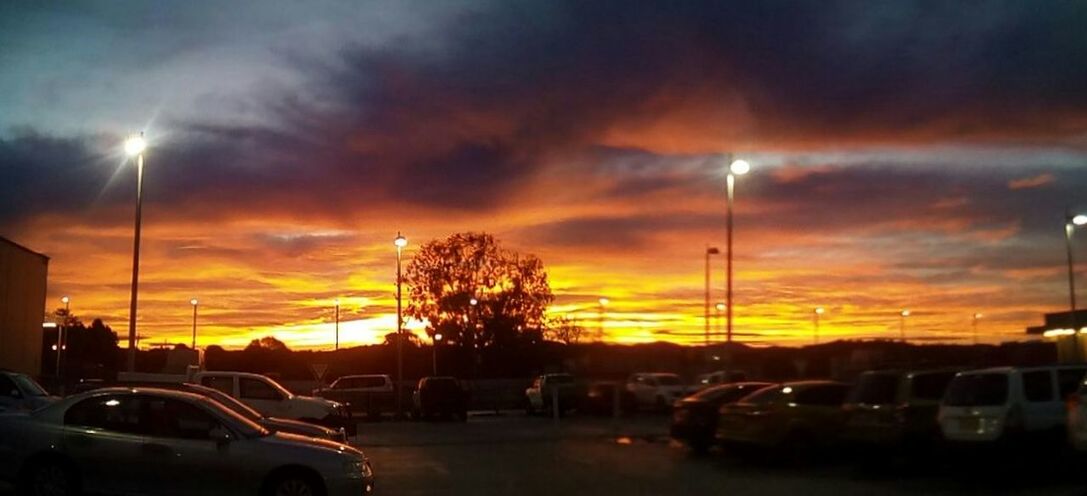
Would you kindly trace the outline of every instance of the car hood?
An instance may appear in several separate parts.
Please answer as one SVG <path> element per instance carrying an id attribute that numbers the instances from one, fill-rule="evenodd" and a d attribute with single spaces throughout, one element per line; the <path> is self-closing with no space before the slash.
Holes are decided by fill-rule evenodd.
<path id="1" fill-rule="evenodd" d="M 285 431 L 289 433 L 302 434 L 313 436 L 331 437 L 337 432 L 325 427 L 301 421 L 271 417 L 262 418 L 260 422 L 265 427 L 275 431 Z"/>
<path id="2" fill-rule="evenodd" d="M 292 397 L 299 401 L 307 402 L 324 406 L 331 408 L 335 408 L 341 406 L 341 404 L 335 401 L 330 400 L 323 398 L 312 396 L 308 396 L 296 395 Z"/>
<path id="3" fill-rule="evenodd" d="M 331 453 L 336 453 L 364 458 L 364 453 L 360 450 L 345 444 L 340 443 L 329 440 L 281 432 L 277 432 L 266 438 L 269 442 L 288 445 L 299 446 L 303 446 Z"/>

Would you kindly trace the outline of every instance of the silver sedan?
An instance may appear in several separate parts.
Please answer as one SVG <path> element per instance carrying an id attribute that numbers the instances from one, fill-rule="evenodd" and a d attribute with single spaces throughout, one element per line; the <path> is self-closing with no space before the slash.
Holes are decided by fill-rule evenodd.
<path id="1" fill-rule="evenodd" d="M 187 392 L 148 388 L 105 388 L 69 397 L 30 414 L 0 414 L 0 478 L 17 483 L 21 494 L 37 496 L 77 494 L 82 491 L 118 494 L 195 495 L 325 495 L 330 496 L 367 494 L 373 491 L 374 476 L 369 463 L 361 451 L 342 443 L 283 433 L 273 433 L 208 398 Z"/>

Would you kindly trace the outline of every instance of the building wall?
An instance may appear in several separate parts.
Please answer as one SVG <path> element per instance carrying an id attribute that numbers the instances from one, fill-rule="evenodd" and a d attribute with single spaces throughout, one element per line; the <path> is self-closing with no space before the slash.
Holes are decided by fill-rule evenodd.
<path id="1" fill-rule="evenodd" d="M 0 367 L 37 376 L 41 369 L 42 326 L 45 306 L 48 258 L 0 237 Z"/>

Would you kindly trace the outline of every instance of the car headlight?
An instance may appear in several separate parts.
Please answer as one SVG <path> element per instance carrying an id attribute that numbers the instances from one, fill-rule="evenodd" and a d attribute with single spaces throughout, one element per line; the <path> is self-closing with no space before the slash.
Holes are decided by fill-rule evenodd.
<path id="1" fill-rule="evenodd" d="M 351 478 L 368 478 L 372 476 L 372 469 L 368 461 L 364 459 L 350 460 L 344 464 L 345 475 Z"/>

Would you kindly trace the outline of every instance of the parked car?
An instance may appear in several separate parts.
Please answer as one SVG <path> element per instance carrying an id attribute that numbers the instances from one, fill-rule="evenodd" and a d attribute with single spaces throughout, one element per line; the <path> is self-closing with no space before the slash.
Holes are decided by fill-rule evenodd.
<path id="1" fill-rule="evenodd" d="M 8 370 L 0 369 L 0 412 L 11 411 L 32 411 L 57 401 L 59 397 L 50 395 L 46 390 L 31 377 L 25 374 Z"/>
<path id="2" fill-rule="evenodd" d="M 97 389 L 104 387 L 147 387 L 182 391 L 207 397 L 246 419 L 258 424 L 272 432 L 281 432 L 325 439 L 346 443 L 349 432 L 344 428 L 331 428 L 307 422 L 266 416 L 231 396 L 219 390 L 197 384 L 187 383 L 117 383 L 108 385 L 100 385 Z"/>
<path id="3" fill-rule="evenodd" d="M 971 443 L 1007 442 L 1028 441 L 1039 442 L 1063 440 L 1067 433 L 1067 415 L 1066 399 L 1070 399 L 1087 374 L 1087 366 L 1003 367 L 961 372 L 951 382 L 939 409 L 939 422 L 943 434 L 947 440 Z"/>
<path id="4" fill-rule="evenodd" d="M 1082 451 L 1087 451 L 1087 378 L 1081 382 L 1080 387 L 1077 392 L 1068 403 L 1068 425 L 1069 443 L 1076 449 Z"/>
<path id="5" fill-rule="evenodd" d="M 617 395 L 619 404 L 619 413 L 624 414 L 634 411 L 636 407 L 633 397 L 625 388 L 625 383 L 610 381 L 596 381 L 589 385 L 585 395 L 581 398 L 581 402 L 578 410 L 589 414 L 611 416 L 615 414 Z"/>
<path id="6" fill-rule="evenodd" d="M 428 418 L 436 416 L 444 418 L 456 417 L 463 421 L 467 421 L 467 393 L 455 377 L 433 376 L 420 379 L 413 395 L 414 413 L 417 418 Z"/>
<path id="7" fill-rule="evenodd" d="M 345 405 L 327 399 L 295 395 L 275 381 L 264 375 L 250 373 L 213 371 L 196 373 L 192 378 L 192 382 L 221 391 L 235 398 L 249 406 L 264 416 L 304 421 L 335 428 L 354 429 L 354 421 Z"/>
<path id="8" fill-rule="evenodd" d="M 837 441 L 844 421 L 841 407 L 849 391 L 849 385 L 835 381 L 814 380 L 779 384 L 760 389 L 734 403 L 722 405 L 718 419 L 717 440 L 727 445 L 741 445 L 762 448 L 788 454 L 799 458 L 808 455 L 810 449 L 829 445 Z"/>
<path id="9" fill-rule="evenodd" d="M 395 384 L 389 375 L 381 374 L 351 375 L 340 377 L 327 387 L 315 389 L 312 395 L 345 404 L 353 412 L 365 412 L 368 416 L 375 417 L 380 416 L 382 412 L 393 410 L 396 396 Z"/>
<path id="10" fill-rule="evenodd" d="M 685 385 L 682 380 L 677 374 L 669 373 L 634 373 L 627 379 L 626 388 L 633 397 L 638 407 L 649 407 L 659 410 L 666 410 L 676 400 L 681 398 L 687 394 L 691 388 Z"/>
<path id="11" fill-rule="evenodd" d="M 670 431 L 671 437 L 684 443 L 697 452 L 705 451 L 714 443 L 719 409 L 723 405 L 735 402 L 746 396 L 772 384 L 761 382 L 742 382 L 708 387 L 676 402 L 673 407 L 673 418 Z"/>
<path id="12" fill-rule="evenodd" d="M 577 393 L 573 376 L 565 373 L 539 375 L 525 391 L 525 395 L 527 403 L 526 412 L 531 415 L 537 411 L 551 411 L 554 394 L 558 395 L 560 413 L 576 407 Z"/>
<path id="13" fill-rule="evenodd" d="M 940 402 L 949 384 L 958 371 L 951 369 L 917 371 L 871 371 L 861 374 L 842 407 L 846 420 L 844 438 L 863 447 L 889 447 L 918 448 L 931 445 L 941 439 L 940 429 L 937 420 Z"/>
<path id="14" fill-rule="evenodd" d="M 742 382 L 747 380 L 747 373 L 741 370 L 720 370 L 696 376 L 696 387 L 706 387 L 723 384 Z"/>
<path id="15" fill-rule="evenodd" d="M 368 460 L 360 450 L 332 441 L 283 433 L 273 433 L 203 396 L 180 391 L 151 388 L 104 388 L 68 397 L 32 413 L 0 415 L 0 479 L 17 483 L 19 494 L 35 496 L 89 493 L 191 495 L 323 494 L 327 496 L 369 494 L 374 488 L 374 476 Z"/>

